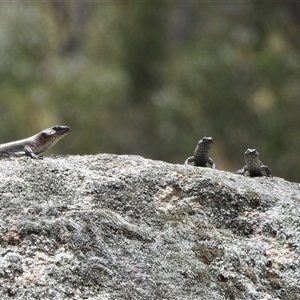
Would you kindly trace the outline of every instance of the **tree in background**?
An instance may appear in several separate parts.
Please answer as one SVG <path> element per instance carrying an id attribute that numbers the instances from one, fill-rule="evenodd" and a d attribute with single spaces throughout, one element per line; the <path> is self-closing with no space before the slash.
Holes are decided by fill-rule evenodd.
<path id="1" fill-rule="evenodd" d="M 146 2 L 136 3 L 54 2 L 50 1 L 41 3 L 1 3 L 0 20 L 0 76 L 1 140 L 5 142 L 32 134 L 56 123 L 69 125 L 73 132 L 53 149 L 59 153 L 88 154 L 105 152 L 123 154 L 130 153 L 181 164 L 186 157 L 191 155 L 198 140 L 204 136 L 212 136 L 215 142 L 212 155 L 219 169 L 234 171 L 244 165 L 243 154 L 247 148 L 256 148 L 273 174 L 290 180 L 299 181 L 299 160 L 298 151 L 300 143 L 299 128 L 299 22 L 300 7 L 298 3 L 261 3 L 257 2 L 235 3 L 197 3 L 193 2 L 157 3 Z"/>

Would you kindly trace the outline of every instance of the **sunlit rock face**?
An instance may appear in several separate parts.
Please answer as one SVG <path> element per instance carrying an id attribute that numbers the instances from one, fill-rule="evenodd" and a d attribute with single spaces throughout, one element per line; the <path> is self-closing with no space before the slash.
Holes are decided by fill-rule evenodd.
<path id="1" fill-rule="evenodd" d="M 123 156 L 101 154 L 90 156 L 57 156 L 45 157 L 43 161 L 30 160 L 26 157 L 0 160 L 0 254 L 0 299 L 9 299 L 126 299 L 300 299 L 299 276 L 299 257 L 300 184 L 288 182 L 280 178 L 250 178 L 214 169 L 164 163 L 135 156 Z"/>

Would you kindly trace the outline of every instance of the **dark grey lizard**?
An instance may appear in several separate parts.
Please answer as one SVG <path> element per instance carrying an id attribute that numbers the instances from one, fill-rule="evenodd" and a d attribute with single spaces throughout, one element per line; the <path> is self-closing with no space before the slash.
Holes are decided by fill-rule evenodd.
<path id="1" fill-rule="evenodd" d="M 0 156 L 4 157 L 15 156 L 19 156 L 26 155 L 32 158 L 37 159 L 42 159 L 43 157 L 37 154 L 43 153 L 54 145 L 63 137 L 69 132 L 70 128 L 67 126 L 59 126 L 57 125 L 50 128 L 45 129 L 37 134 L 25 139 L 20 140 L 3 144 L 0 145 Z"/>
<path id="2" fill-rule="evenodd" d="M 268 167 L 261 162 L 259 158 L 259 154 L 257 150 L 255 149 L 247 149 L 245 153 L 244 152 L 244 157 L 246 164 L 242 169 L 235 172 L 236 174 L 245 175 L 243 176 L 257 177 L 261 176 L 272 177 L 272 176 Z"/>
<path id="3" fill-rule="evenodd" d="M 208 156 L 209 152 L 213 145 L 213 141 L 212 137 L 203 137 L 198 143 L 194 152 L 194 155 L 186 159 L 184 164 L 186 164 L 203 167 L 209 167 L 214 169 L 217 167 L 216 166 L 213 160 Z"/>

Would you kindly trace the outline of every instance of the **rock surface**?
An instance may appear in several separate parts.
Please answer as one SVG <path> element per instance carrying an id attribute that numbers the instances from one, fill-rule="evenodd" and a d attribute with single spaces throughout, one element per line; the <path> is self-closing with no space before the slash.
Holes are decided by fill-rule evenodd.
<path id="1" fill-rule="evenodd" d="M 0 299 L 208 299 L 212 300 L 231 299 L 300 299 L 300 225 L 300 184 L 288 182 L 280 178 L 248 178 L 222 171 L 183 165 L 175 165 L 134 156 L 121 156 L 104 154 L 91 156 L 50 156 L 39 162 L 25 157 L 0 160 Z"/>

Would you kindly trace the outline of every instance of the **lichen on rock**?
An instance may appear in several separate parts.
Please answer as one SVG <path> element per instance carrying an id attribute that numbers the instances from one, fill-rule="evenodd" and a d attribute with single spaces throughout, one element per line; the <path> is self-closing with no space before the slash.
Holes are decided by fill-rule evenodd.
<path id="1" fill-rule="evenodd" d="M 218 170 L 182 165 L 176 165 L 142 158 L 138 156 L 101 154 L 90 156 L 50 156 L 41 161 L 30 160 L 26 157 L 0 160 L 0 243 L 0 299 L 9 299 L 122 299 L 300 299 L 299 269 L 300 212 L 299 208 L 300 184 L 288 182 L 280 178 L 249 178 Z"/>

